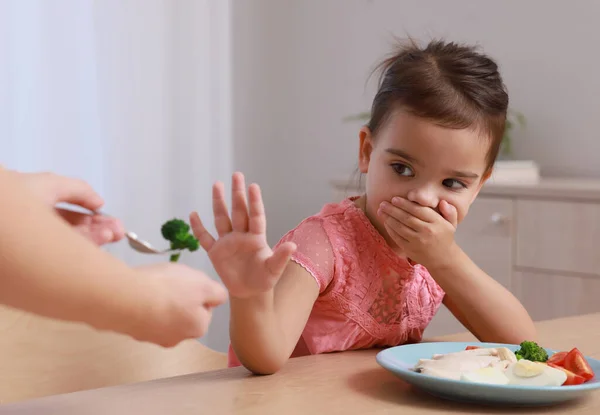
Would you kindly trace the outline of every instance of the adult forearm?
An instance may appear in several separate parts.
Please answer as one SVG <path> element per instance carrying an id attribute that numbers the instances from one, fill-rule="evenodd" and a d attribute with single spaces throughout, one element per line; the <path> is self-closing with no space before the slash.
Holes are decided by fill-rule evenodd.
<path id="1" fill-rule="evenodd" d="M 16 176 L 0 171 L 0 194 L 4 196 L 0 208 L 0 303 L 48 317 L 87 323 L 99 329 L 106 329 L 129 333 L 148 312 L 152 303 L 148 297 L 151 290 L 141 289 L 144 282 L 140 275 L 75 231 L 55 213 L 52 208 L 44 205 L 20 187 Z"/>

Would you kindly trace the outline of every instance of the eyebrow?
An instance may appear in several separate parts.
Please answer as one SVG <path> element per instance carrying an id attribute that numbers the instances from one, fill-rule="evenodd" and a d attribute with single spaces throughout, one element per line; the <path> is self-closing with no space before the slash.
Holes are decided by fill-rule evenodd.
<path id="1" fill-rule="evenodd" d="M 470 172 L 458 171 L 452 171 L 451 173 L 450 171 L 452 177 L 470 178 L 475 179 L 479 178 L 479 175 L 475 173 Z"/>
<path id="2" fill-rule="evenodd" d="M 409 161 L 414 163 L 419 164 L 418 160 L 416 158 L 401 150 L 392 148 L 389 148 L 385 150 L 387 152 L 394 155 L 401 157 Z"/>
<path id="3" fill-rule="evenodd" d="M 403 158 L 412 163 L 419 164 L 419 162 L 416 158 L 405 152 L 401 150 L 392 148 L 387 148 L 386 152 Z M 454 170 L 449 172 L 449 175 L 453 177 L 468 178 L 475 179 L 480 178 L 478 174 L 471 172 Z"/>

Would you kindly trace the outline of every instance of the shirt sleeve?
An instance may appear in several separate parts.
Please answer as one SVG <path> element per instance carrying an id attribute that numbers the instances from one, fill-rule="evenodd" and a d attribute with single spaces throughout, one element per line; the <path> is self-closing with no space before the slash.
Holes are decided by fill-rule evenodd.
<path id="1" fill-rule="evenodd" d="M 279 242 L 278 245 L 286 242 L 292 242 L 296 244 L 297 248 L 292 256 L 292 260 L 308 271 L 315 279 L 319 287 L 319 292 L 322 293 L 332 281 L 335 267 L 335 259 L 331 242 L 320 218 L 309 218 L 304 221 L 294 229 L 286 234 Z"/>

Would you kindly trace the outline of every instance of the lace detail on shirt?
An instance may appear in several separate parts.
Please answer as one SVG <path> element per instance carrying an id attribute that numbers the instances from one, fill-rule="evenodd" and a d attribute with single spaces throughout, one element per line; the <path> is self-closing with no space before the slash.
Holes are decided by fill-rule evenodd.
<path id="1" fill-rule="evenodd" d="M 297 245 L 297 249 L 292 256 L 292 260 L 300 265 L 308 271 L 315 279 L 319 286 L 319 291 L 323 292 L 331 282 L 334 272 L 334 255 L 332 245 L 320 219 L 310 218 L 301 223 L 298 227 L 286 234 L 278 244 L 291 241 Z"/>
<path id="2" fill-rule="evenodd" d="M 400 257 L 392 251 L 383 238 L 376 231 L 360 209 L 347 201 L 348 205 L 342 215 L 328 216 L 324 222 L 324 226 L 330 236 L 336 254 L 335 292 L 332 296 L 332 306 L 354 321 L 375 338 L 384 339 L 393 334 L 397 337 L 401 333 L 405 333 L 400 337 L 408 337 L 413 331 L 421 332 L 429 322 L 437 310 L 441 289 L 422 266 L 410 264 L 407 259 Z"/>
<path id="3" fill-rule="evenodd" d="M 369 314 L 380 324 L 388 325 L 392 324 L 396 324 L 400 315 L 401 311 L 398 306 L 404 299 L 404 284 L 403 279 L 396 273 L 390 271 L 380 278 L 381 285 L 379 289 L 379 293 L 368 310 Z"/>

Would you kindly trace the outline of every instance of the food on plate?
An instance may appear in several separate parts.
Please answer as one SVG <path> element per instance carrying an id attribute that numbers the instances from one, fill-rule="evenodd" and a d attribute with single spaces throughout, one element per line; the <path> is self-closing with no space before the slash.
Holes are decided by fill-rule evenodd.
<path id="1" fill-rule="evenodd" d="M 562 384 L 566 386 L 571 385 L 577 385 L 581 384 L 585 382 L 585 380 L 582 376 L 578 375 L 577 375 L 569 370 L 557 365 L 550 363 L 547 364 L 547 365 L 558 370 L 561 370 L 565 373 L 566 377 L 566 381 Z"/>
<path id="2" fill-rule="evenodd" d="M 550 366 L 565 372 L 567 376 L 567 379 L 563 385 L 575 385 L 584 383 L 593 378 L 595 375 L 589 364 L 581 352 L 577 348 L 573 348 L 570 352 L 559 352 L 549 358 L 547 364 Z"/>
<path id="3" fill-rule="evenodd" d="M 594 377 L 594 373 L 589 364 L 581 352 L 577 348 L 573 348 L 565 357 L 564 362 L 562 366 L 566 369 L 582 377 L 588 381 Z"/>
<path id="4" fill-rule="evenodd" d="M 484 367 L 471 372 L 466 372 L 461 374 L 460 380 L 469 382 L 480 383 L 494 384 L 505 385 L 509 383 L 509 379 L 501 368 L 495 367 Z"/>
<path id="5" fill-rule="evenodd" d="M 551 363 L 557 365 L 562 366 L 564 363 L 565 358 L 568 353 L 569 352 L 557 352 L 550 356 L 546 363 L 551 364 Z"/>
<path id="6" fill-rule="evenodd" d="M 502 385 L 515 385 L 543 387 L 577 385 L 592 379 L 595 375 L 589 364 L 581 352 L 576 347 L 568 352 L 558 352 L 549 357 L 547 351 L 534 342 L 527 341 L 520 343 L 520 348 L 514 353 L 506 347 L 487 348 L 478 346 L 469 346 L 463 351 L 444 354 L 434 354 L 431 359 L 420 359 L 413 369 L 420 373 L 437 377 L 468 382 Z"/>
<path id="7" fill-rule="evenodd" d="M 509 364 L 517 362 L 515 355 L 508 348 L 475 348 L 468 350 L 445 354 L 439 354 L 433 355 L 431 359 L 420 359 L 414 369 L 421 373 L 439 377 L 460 380 L 463 373 L 475 372 L 480 369 L 492 367 L 503 370 L 507 368 Z"/>
<path id="8" fill-rule="evenodd" d="M 547 351 L 536 343 L 532 341 L 525 341 L 520 344 L 520 348 L 514 353 L 518 360 L 523 359 L 536 362 L 546 362 L 548 359 L 548 355 Z"/>
<path id="9" fill-rule="evenodd" d="M 558 369 L 549 366 L 543 363 L 530 361 L 522 359 L 518 361 L 511 363 L 504 369 L 500 366 L 494 366 L 482 368 L 475 371 L 462 373 L 460 380 L 469 382 L 506 385 L 543 386 L 560 386 L 566 381 L 567 377 L 566 373 Z"/>
<path id="10" fill-rule="evenodd" d="M 545 363 L 535 362 L 523 359 L 521 359 L 516 363 L 509 366 L 505 372 L 505 374 L 509 380 L 508 384 L 514 385 L 533 386 L 560 386 L 564 384 L 567 379 L 566 373 L 561 370 L 551 367 Z"/>

